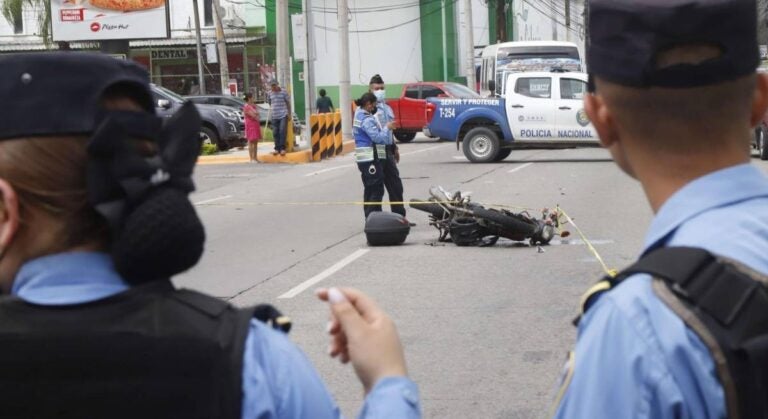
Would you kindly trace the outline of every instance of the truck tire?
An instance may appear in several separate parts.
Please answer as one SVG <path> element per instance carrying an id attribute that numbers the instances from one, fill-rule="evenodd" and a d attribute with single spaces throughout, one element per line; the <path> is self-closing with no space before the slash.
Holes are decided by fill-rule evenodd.
<path id="1" fill-rule="evenodd" d="M 219 138 L 216 132 L 212 129 L 206 126 L 201 127 L 200 136 L 202 144 L 211 144 L 219 146 Z"/>
<path id="2" fill-rule="evenodd" d="M 481 208 L 476 208 L 473 211 L 475 217 L 489 221 L 502 227 L 502 228 L 515 236 L 521 236 L 530 237 L 537 231 L 537 226 L 508 215 L 496 210 Z"/>
<path id="3" fill-rule="evenodd" d="M 205 125 L 201 127 L 200 137 L 202 138 L 203 143 L 208 143 L 216 145 L 219 151 L 227 151 L 230 147 L 229 143 L 226 140 L 222 139 L 214 128 Z"/>
<path id="4" fill-rule="evenodd" d="M 476 127 L 467 132 L 463 139 L 463 152 L 467 159 L 474 163 L 486 163 L 493 162 L 501 150 L 499 139 L 495 132 L 490 129 L 483 127 Z"/>
<path id="5" fill-rule="evenodd" d="M 395 138 L 401 143 L 408 143 L 414 140 L 416 133 L 409 132 L 405 132 L 396 130 L 394 133 Z"/>
<path id="6" fill-rule="evenodd" d="M 494 160 L 494 162 L 500 162 L 507 158 L 510 154 L 511 154 L 512 150 L 511 148 L 504 148 L 499 151 L 499 152 Z"/>

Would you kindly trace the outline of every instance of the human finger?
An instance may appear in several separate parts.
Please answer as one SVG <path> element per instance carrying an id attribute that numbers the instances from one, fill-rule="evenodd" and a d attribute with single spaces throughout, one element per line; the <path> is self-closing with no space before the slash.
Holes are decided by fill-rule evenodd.
<path id="1" fill-rule="evenodd" d="M 355 308 L 360 315 L 362 317 L 369 323 L 370 323 L 383 317 L 386 314 L 380 309 L 375 301 L 359 290 L 352 288 L 341 288 L 340 290 L 346 298 Z"/>

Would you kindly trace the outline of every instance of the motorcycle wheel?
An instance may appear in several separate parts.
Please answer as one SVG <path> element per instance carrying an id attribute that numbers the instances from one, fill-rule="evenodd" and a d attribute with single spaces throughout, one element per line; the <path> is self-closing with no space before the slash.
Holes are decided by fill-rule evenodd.
<path id="1" fill-rule="evenodd" d="M 555 231 L 554 226 L 540 223 L 540 227 L 530 239 L 530 245 L 544 245 L 548 244 L 555 237 Z"/>
<path id="2" fill-rule="evenodd" d="M 435 218 L 439 220 L 446 218 L 450 215 L 443 207 L 436 203 L 431 203 L 423 201 L 415 200 L 411 200 L 409 204 L 411 208 L 426 212 L 433 216 Z"/>
<path id="3" fill-rule="evenodd" d="M 499 234 L 505 237 L 515 240 L 522 240 L 518 237 L 524 236 L 524 238 L 532 237 L 536 230 L 536 225 L 530 223 L 516 217 L 494 210 L 480 207 L 473 210 L 475 217 L 486 220 L 499 226 L 505 234 Z"/>

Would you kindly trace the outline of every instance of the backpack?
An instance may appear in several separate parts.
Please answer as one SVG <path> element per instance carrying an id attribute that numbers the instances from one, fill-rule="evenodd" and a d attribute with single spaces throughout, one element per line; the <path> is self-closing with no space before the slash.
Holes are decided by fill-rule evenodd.
<path id="1" fill-rule="evenodd" d="M 582 300 L 582 312 L 585 313 L 601 294 L 616 286 L 631 275 L 642 273 L 649 274 L 654 278 L 652 286 L 657 296 L 694 331 L 708 348 L 713 358 L 719 380 L 723 387 L 728 418 L 755 418 L 768 419 L 768 277 L 737 262 L 714 255 L 702 249 L 683 247 L 658 248 L 612 278 L 607 277 L 595 284 Z"/>

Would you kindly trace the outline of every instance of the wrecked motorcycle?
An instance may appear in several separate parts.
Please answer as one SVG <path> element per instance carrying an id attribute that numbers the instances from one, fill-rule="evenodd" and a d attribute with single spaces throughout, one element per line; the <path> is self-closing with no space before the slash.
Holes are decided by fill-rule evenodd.
<path id="1" fill-rule="evenodd" d="M 560 213 L 556 210 L 543 209 L 541 219 L 537 219 L 525 211 L 517 213 L 504 209 L 490 209 L 470 200 L 470 196 L 463 196 L 460 190 L 452 194 L 441 187 L 432 187 L 430 191 L 431 198 L 422 201 L 411 200 L 409 207 L 429 213 L 430 224 L 440 231 L 439 242 L 453 241 L 458 246 L 492 246 L 502 237 L 515 241 L 523 241 L 528 240 L 531 245 L 547 245 L 556 235 L 567 236 L 567 231 L 560 232 Z"/>

